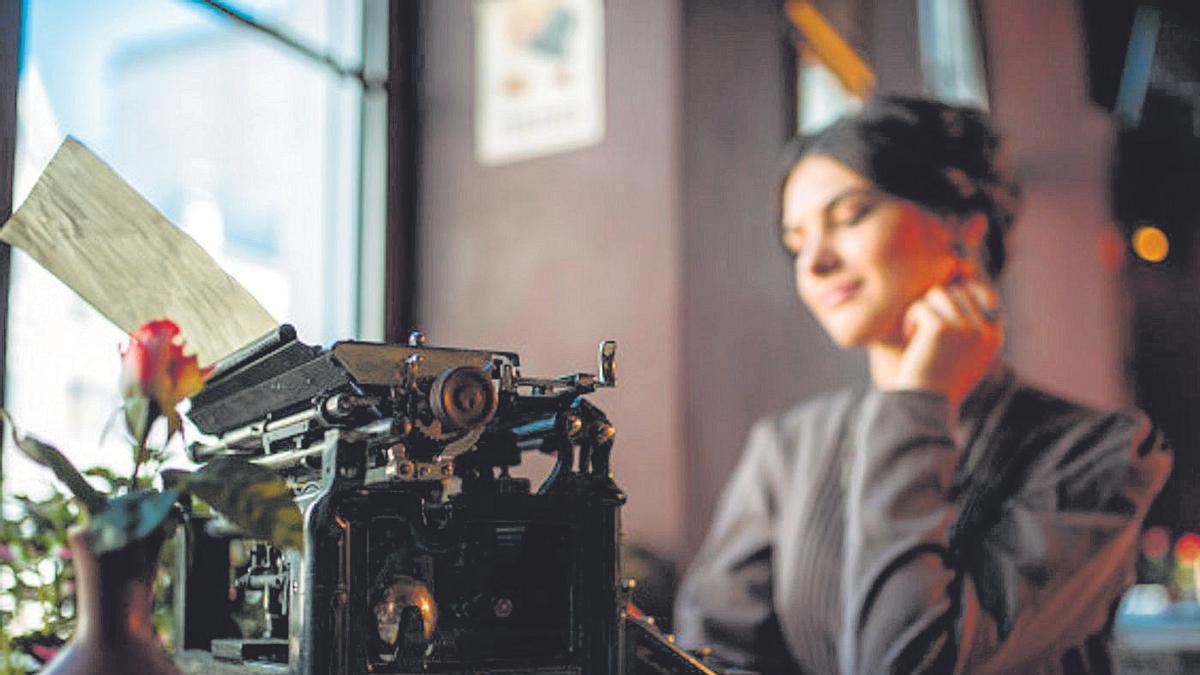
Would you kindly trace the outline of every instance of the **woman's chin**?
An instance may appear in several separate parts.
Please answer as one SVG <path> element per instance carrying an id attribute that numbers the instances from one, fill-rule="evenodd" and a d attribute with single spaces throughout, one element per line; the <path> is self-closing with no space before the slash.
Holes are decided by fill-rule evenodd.
<path id="1" fill-rule="evenodd" d="M 840 348 L 845 350 L 866 348 L 873 344 L 893 342 L 892 336 L 899 340 L 902 345 L 903 341 L 898 327 L 893 330 L 886 330 L 876 325 L 865 325 L 861 323 L 844 322 L 835 324 L 824 324 L 823 328 L 834 344 Z"/>
<path id="2" fill-rule="evenodd" d="M 844 350 L 855 349 L 863 347 L 869 342 L 865 333 L 862 331 L 846 327 L 835 327 L 825 326 L 825 331 L 833 343 L 839 348 Z"/>

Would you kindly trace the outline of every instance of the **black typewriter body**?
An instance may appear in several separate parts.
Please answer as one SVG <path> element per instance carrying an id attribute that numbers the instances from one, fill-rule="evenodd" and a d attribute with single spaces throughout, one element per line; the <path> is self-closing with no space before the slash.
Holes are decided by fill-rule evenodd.
<path id="1" fill-rule="evenodd" d="M 610 476 L 609 461 L 615 433 L 610 421 L 584 396 L 615 381 L 615 343 L 601 343 L 597 375 L 579 373 L 551 379 L 523 378 L 515 353 L 430 348 L 416 335 L 408 345 L 341 342 L 324 349 L 301 344 L 288 325 L 219 363 L 204 391 L 193 398 L 189 418 L 207 438 L 188 449 L 198 463 L 219 455 L 237 455 L 278 471 L 289 483 L 304 518 L 304 550 L 285 550 L 245 539 L 219 518 L 191 516 L 178 537 L 175 610 L 177 659 L 188 672 L 335 674 L 350 673 L 535 673 L 539 674 L 717 673 L 698 658 L 679 649 L 649 622 L 630 616 L 619 565 L 620 509 L 626 498 Z M 539 486 L 508 474 L 530 450 L 555 455 L 555 466 Z M 250 604 L 261 618 L 249 636 L 235 619 Z"/>

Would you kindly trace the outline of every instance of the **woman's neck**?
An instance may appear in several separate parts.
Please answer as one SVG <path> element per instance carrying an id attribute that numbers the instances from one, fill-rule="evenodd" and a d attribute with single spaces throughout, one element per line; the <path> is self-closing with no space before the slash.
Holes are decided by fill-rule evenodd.
<path id="1" fill-rule="evenodd" d="M 876 342 L 867 347 L 871 379 L 877 389 L 891 389 L 897 375 L 901 358 L 904 352 L 904 343 Z"/>

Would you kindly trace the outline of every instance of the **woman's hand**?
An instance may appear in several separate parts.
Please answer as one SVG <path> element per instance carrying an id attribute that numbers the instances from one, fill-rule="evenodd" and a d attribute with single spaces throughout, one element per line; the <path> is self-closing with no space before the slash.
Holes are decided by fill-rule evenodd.
<path id="1" fill-rule="evenodd" d="M 904 318 L 904 328 L 907 341 L 891 388 L 930 390 L 946 395 L 953 411 L 957 411 L 963 400 L 988 371 L 1003 342 L 1003 326 L 997 311 L 999 298 L 993 288 L 986 282 L 969 277 L 964 280 L 951 282 L 933 287 L 909 307 Z"/>

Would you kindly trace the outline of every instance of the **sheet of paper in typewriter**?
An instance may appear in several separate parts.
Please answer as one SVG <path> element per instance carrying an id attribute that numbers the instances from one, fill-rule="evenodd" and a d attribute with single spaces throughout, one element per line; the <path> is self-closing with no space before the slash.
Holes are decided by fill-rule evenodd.
<path id="1" fill-rule="evenodd" d="M 166 218 L 97 156 L 73 138 L 66 138 L 28 196 L 0 231 L 0 239 L 24 251 L 120 328 L 130 333 L 147 320 L 168 317 L 178 323 L 203 364 L 209 364 L 277 327 L 277 323 L 247 290 L 218 266 L 203 248 Z"/>

